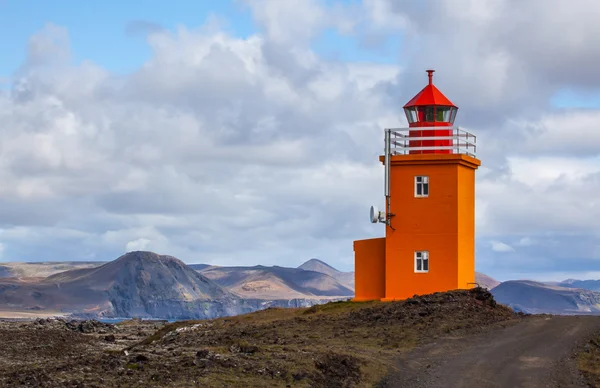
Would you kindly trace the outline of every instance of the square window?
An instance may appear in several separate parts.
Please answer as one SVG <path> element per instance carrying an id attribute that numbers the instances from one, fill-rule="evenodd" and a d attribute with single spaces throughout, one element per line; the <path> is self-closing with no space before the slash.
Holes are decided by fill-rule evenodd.
<path id="1" fill-rule="evenodd" d="M 416 176 L 415 179 L 415 197 L 426 197 L 429 195 L 428 176 Z"/>
<path id="2" fill-rule="evenodd" d="M 429 268 L 429 255 L 428 251 L 416 251 L 415 254 L 415 272 L 418 273 L 424 273 L 428 272 Z"/>

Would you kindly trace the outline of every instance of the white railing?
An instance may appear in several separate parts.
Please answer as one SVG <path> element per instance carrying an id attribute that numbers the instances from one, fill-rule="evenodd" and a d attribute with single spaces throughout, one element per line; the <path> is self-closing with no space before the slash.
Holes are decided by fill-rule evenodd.
<path id="1" fill-rule="evenodd" d="M 395 155 L 418 154 L 423 153 L 423 151 L 435 151 L 448 150 L 454 154 L 465 154 L 475 158 L 476 150 L 476 136 L 458 127 L 416 127 L 414 128 L 391 128 L 385 129 L 385 148 L 384 159 L 385 171 L 384 188 L 386 199 L 386 212 L 385 223 L 391 226 L 390 219 L 393 215 L 391 212 L 390 181 L 390 172 L 391 156 Z M 438 130 L 442 130 L 449 131 L 447 135 L 441 136 L 421 136 L 425 133 Z M 422 146 L 422 141 L 437 141 L 443 141 L 443 144 L 452 144 L 450 145 L 442 145 Z"/>
<path id="2" fill-rule="evenodd" d="M 454 154 L 464 154 L 475 157 L 476 151 L 476 136 L 458 127 L 416 127 L 412 128 L 395 128 L 385 129 L 389 132 L 390 150 L 391 155 L 419 154 L 423 151 L 436 151 L 447 150 Z M 438 136 L 426 136 L 428 132 L 445 130 L 450 131 L 448 135 Z M 430 143 L 437 140 L 442 141 L 447 145 L 437 145 L 423 146 L 421 141 L 427 141 Z"/>

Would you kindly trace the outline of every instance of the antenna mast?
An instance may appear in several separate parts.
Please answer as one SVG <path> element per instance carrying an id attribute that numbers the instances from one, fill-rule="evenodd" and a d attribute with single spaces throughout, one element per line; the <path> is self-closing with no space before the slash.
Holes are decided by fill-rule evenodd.
<path id="1" fill-rule="evenodd" d="M 385 178 L 384 189 L 386 200 L 386 207 L 385 211 L 386 215 L 385 223 L 391 227 L 391 217 L 394 214 L 391 214 L 390 185 L 390 170 L 391 148 L 391 134 L 392 130 L 389 128 L 385 128 L 385 151 L 384 155 L 385 173 Z"/>

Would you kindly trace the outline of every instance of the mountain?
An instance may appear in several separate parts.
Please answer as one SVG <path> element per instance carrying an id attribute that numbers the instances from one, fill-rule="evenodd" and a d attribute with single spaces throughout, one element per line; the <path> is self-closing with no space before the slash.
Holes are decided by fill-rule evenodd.
<path id="1" fill-rule="evenodd" d="M 172 256 L 160 255 L 150 252 L 137 251 L 128 253 L 113 261 L 91 268 L 78 268 L 53 274 L 47 277 L 0 278 L 0 313 L 8 315 L 17 312 L 37 313 L 46 315 L 50 313 L 69 314 L 79 317 L 142 317 L 188 319 L 203 319 L 242 314 L 271 307 L 307 307 L 333 300 L 346 298 L 354 293 L 328 275 L 293 268 L 271 267 L 248 267 L 252 270 L 249 279 L 262 284 L 258 283 L 234 281 L 239 271 L 246 269 L 233 267 L 229 274 L 218 267 L 202 265 L 196 267 L 209 272 L 209 276 L 218 278 L 216 282 Z M 277 279 L 284 292 L 268 293 L 260 288 L 266 284 L 277 284 Z M 238 291 L 239 295 L 217 284 L 218 281 Z"/>
<path id="2" fill-rule="evenodd" d="M 323 261 L 313 258 L 302 264 L 297 268 L 324 273 L 334 278 L 347 287 L 353 290 L 355 289 L 355 272 L 343 272 L 336 269 Z M 476 272 L 476 282 L 481 286 L 490 290 L 492 289 L 501 283 L 495 279 L 482 273 Z"/>
<path id="3" fill-rule="evenodd" d="M 581 280 L 569 279 L 562 282 L 558 283 L 559 286 L 569 288 L 579 288 L 593 291 L 600 292 L 600 280 Z"/>
<path id="4" fill-rule="evenodd" d="M 328 275 L 333 276 L 340 273 L 340 271 L 334 268 L 328 264 L 320 260 L 314 258 L 307 261 L 298 267 L 298 268 L 310 271 L 320 272 Z"/>
<path id="5" fill-rule="evenodd" d="M 5 265 L 0 265 L 0 278 L 15 277 L 12 272 L 11 268 Z"/>
<path id="6" fill-rule="evenodd" d="M 298 267 L 298 268 L 304 270 L 318 272 L 329 275 L 337 280 L 345 286 L 350 289 L 354 291 L 355 287 L 355 277 L 354 272 L 343 272 L 338 270 L 334 268 L 328 264 L 320 260 L 312 258 Z"/>
<path id="7" fill-rule="evenodd" d="M 12 277 L 17 278 L 40 277 L 46 277 L 53 274 L 79 268 L 94 268 L 106 263 L 107 262 L 12 262 L 0 264 L 0 278 L 8 278 Z"/>
<path id="8" fill-rule="evenodd" d="M 479 272 L 476 272 L 475 277 L 476 277 L 476 281 L 481 287 L 486 288 L 489 290 L 491 290 L 496 287 L 502 283 L 489 276 Z"/>
<path id="9" fill-rule="evenodd" d="M 354 295 L 354 291 L 346 287 L 333 277 L 323 273 L 301 269 L 275 266 L 267 267 L 261 265 L 252 267 L 228 267 L 208 266 L 201 270 L 200 273 L 225 288 L 244 298 L 273 299 L 315 298 L 350 297 Z"/>
<path id="10" fill-rule="evenodd" d="M 236 314 L 251 309 L 240 306 L 239 297 L 224 289 L 174 257 L 161 255 L 150 252 L 130 252 L 113 261 L 95 268 L 81 268 L 55 274 L 36 282 L 27 282 L 14 279 L 0 279 L 0 305 L 18 306 L 24 309 L 54 309 L 82 314 L 123 317 L 164 317 L 168 318 L 195 317 L 209 318 Z"/>
<path id="11" fill-rule="evenodd" d="M 491 291 L 497 301 L 519 311 L 530 313 L 569 314 L 589 314 L 600 315 L 600 293 L 587 290 L 554 286 L 538 282 L 523 280 L 517 281 L 506 281 L 495 287 Z"/>
<path id="12" fill-rule="evenodd" d="M 204 264 L 187 265 L 174 257 L 140 251 L 128 253 L 110 262 L 4 263 L 0 265 L 0 311 L 37 311 L 41 314 L 59 312 L 81 316 L 106 317 L 153 317 L 157 318 L 202 319 L 233 315 L 274 307 L 306 307 L 333 300 L 346 299 L 354 295 L 354 272 L 341 272 L 319 259 L 311 259 L 297 268 L 254 266 L 222 267 Z M 552 284 L 524 280 L 500 282 L 482 273 L 476 273 L 477 282 L 491 291 L 499 302 L 520 311 L 531 313 L 576 314 L 600 314 L 600 293 L 593 291 L 600 289 L 599 280 L 568 280 Z"/>
<path id="13" fill-rule="evenodd" d="M 188 264 L 189 267 L 197 271 L 200 271 L 208 267 L 211 267 L 211 265 L 207 264 Z"/>

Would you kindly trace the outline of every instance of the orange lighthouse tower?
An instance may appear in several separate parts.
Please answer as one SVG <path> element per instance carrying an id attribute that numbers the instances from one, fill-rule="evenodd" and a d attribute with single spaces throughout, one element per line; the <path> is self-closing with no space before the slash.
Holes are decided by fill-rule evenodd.
<path id="1" fill-rule="evenodd" d="M 475 171 L 482 163 L 475 157 L 476 145 L 475 136 L 454 125 L 458 108 L 433 85 L 433 70 L 427 70 L 429 82 L 420 92 L 403 107 L 409 124 L 408 128 L 385 129 L 385 141 L 384 154 L 380 159 L 385 167 L 385 210 L 381 212 L 371 207 L 371 223 L 385 223 L 385 237 L 355 241 L 355 300 L 399 300 L 422 294 L 474 287 L 475 280 Z"/>

